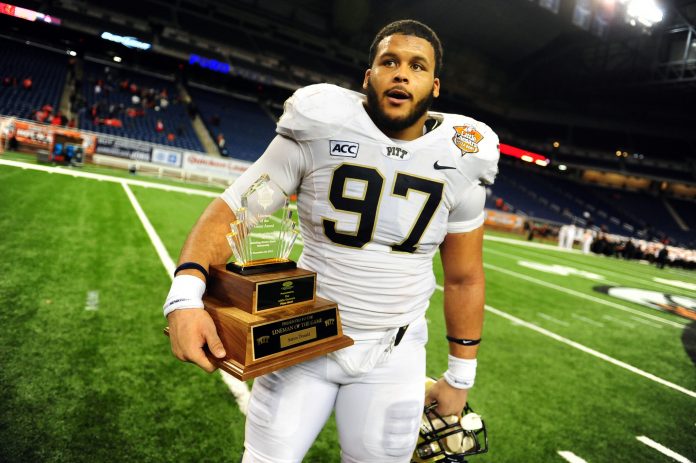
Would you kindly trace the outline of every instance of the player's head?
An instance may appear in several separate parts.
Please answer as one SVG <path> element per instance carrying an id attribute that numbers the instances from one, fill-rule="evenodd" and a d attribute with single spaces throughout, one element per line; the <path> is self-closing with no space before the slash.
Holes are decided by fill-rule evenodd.
<path id="1" fill-rule="evenodd" d="M 377 33 L 370 49 L 370 68 L 366 71 L 363 86 L 367 93 L 367 109 L 375 123 L 385 132 L 400 132 L 415 126 L 420 127 L 425 120 L 426 114 L 434 98 L 439 96 L 440 82 L 438 76 L 442 66 L 442 48 L 439 38 L 428 26 L 413 20 L 401 20 L 389 24 Z"/>

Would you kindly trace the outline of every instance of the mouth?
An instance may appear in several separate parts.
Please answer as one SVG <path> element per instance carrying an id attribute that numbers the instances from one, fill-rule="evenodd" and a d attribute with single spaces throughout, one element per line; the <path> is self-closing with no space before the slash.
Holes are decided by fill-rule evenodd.
<path id="1" fill-rule="evenodd" d="M 385 94 L 389 102 L 395 105 L 399 105 L 404 103 L 412 98 L 411 94 L 405 90 L 398 88 L 394 88 L 384 93 Z"/>

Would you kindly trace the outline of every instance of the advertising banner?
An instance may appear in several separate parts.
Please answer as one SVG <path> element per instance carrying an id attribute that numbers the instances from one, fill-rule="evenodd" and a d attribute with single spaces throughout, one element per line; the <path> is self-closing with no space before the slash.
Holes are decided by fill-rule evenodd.
<path id="1" fill-rule="evenodd" d="M 202 155 L 191 152 L 185 152 L 183 162 L 183 169 L 189 172 L 200 174 L 233 179 L 241 175 L 251 164 L 245 162 L 210 156 Z"/>
<path id="2" fill-rule="evenodd" d="M 524 224 L 524 218 L 520 215 L 509 213 L 493 210 L 486 209 L 485 225 L 504 230 L 520 232 L 523 230 Z"/>
<path id="3" fill-rule="evenodd" d="M 153 148 L 152 153 L 152 162 L 154 163 L 172 167 L 180 168 L 182 164 L 183 154 L 181 151 L 167 149 L 157 148 Z"/>
<path id="4" fill-rule="evenodd" d="M 135 141 L 98 136 L 96 146 L 96 153 L 137 161 L 150 162 L 152 148 L 148 145 L 143 143 L 139 143 Z"/>

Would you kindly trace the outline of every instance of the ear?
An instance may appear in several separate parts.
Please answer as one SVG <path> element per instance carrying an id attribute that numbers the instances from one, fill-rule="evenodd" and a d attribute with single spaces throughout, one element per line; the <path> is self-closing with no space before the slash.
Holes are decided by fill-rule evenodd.
<path id="1" fill-rule="evenodd" d="M 364 79 L 362 87 L 363 89 L 367 89 L 368 85 L 369 78 L 371 74 L 371 69 L 366 69 Z"/>
<path id="2" fill-rule="evenodd" d="M 439 95 L 440 86 L 440 82 L 439 78 L 435 78 L 434 80 L 433 87 L 433 96 L 438 99 Z"/>

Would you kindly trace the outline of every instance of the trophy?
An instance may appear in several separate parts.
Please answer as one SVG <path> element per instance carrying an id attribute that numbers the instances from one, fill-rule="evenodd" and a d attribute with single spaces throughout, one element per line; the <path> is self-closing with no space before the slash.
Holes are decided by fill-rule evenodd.
<path id="1" fill-rule="evenodd" d="M 219 360 L 207 352 L 209 359 L 221 369 L 241 380 L 245 380 L 325 354 L 353 344 L 353 339 L 343 335 L 337 303 L 316 296 L 316 273 L 298 267 L 289 257 L 298 234 L 287 194 L 265 173 L 251 185 L 241 197 L 241 207 L 235 211 L 235 221 L 230 224 L 231 231 L 226 236 L 235 260 L 225 265 L 210 265 L 206 295 L 203 299 L 205 309 L 211 316 L 228 356 Z"/>

